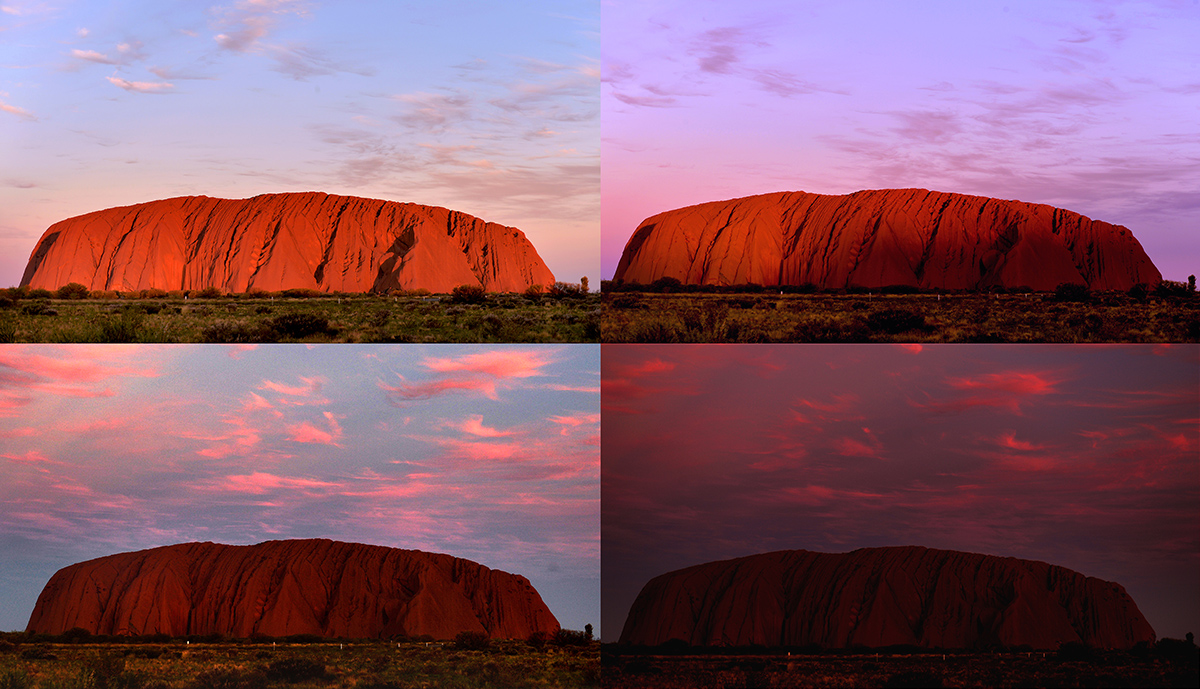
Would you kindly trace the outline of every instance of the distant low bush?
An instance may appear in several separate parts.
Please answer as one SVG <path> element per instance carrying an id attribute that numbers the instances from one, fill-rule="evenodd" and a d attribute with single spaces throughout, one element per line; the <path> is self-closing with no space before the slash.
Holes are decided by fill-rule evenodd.
<path id="1" fill-rule="evenodd" d="M 478 285 L 461 285 L 454 288 L 451 294 L 451 302 L 459 304 L 478 304 L 483 302 L 486 298 L 486 294 L 482 286 Z"/>
<path id="2" fill-rule="evenodd" d="M 579 298 L 586 295 L 586 291 L 580 285 L 562 282 L 555 282 L 547 288 L 546 295 L 551 298 L 558 300 L 566 298 Z"/>
<path id="3" fill-rule="evenodd" d="M 1153 295 L 1160 298 L 1171 297 L 1189 297 L 1194 293 L 1185 283 L 1181 282 L 1166 280 L 1162 280 L 1153 288 Z"/>
<path id="4" fill-rule="evenodd" d="M 554 644 L 558 646 L 578 646 L 587 645 L 591 639 L 585 631 L 564 629 L 559 628 L 554 635 L 553 640 Z"/>
<path id="5" fill-rule="evenodd" d="M 300 288 L 295 288 L 291 289 L 282 290 L 282 296 L 286 298 L 314 298 L 324 296 L 323 292 L 314 289 Z"/>
<path id="6" fill-rule="evenodd" d="M 214 286 L 210 286 L 193 292 L 189 295 L 195 298 L 215 299 L 223 296 L 223 291 Z"/>
<path id="7" fill-rule="evenodd" d="M 1061 643 L 1056 655 L 1059 660 L 1068 661 L 1089 661 L 1095 658 L 1095 649 L 1085 643 L 1074 641 Z"/>
<path id="8" fill-rule="evenodd" d="M 72 282 L 59 287 L 55 294 L 58 299 L 86 299 L 89 295 L 89 289 L 80 283 Z"/>
<path id="9" fill-rule="evenodd" d="M 335 332 L 331 327 L 326 317 L 317 314 L 307 313 L 285 313 L 270 319 L 266 324 L 269 328 L 284 336 L 297 339 L 316 334 L 331 334 Z"/>
<path id="10" fill-rule="evenodd" d="M 544 291 L 543 286 L 538 284 L 528 286 L 524 291 L 522 296 L 532 300 L 540 300 Z"/>
<path id="11" fill-rule="evenodd" d="M 1090 300 L 1091 294 L 1086 285 L 1068 282 L 1066 283 L 1061 283 L 1055 288 L 1054 297 L 1055 301 L 1070 302 L 1085 302 Z"/>
<path id="12" fill-rule="evenodd" d="M 457 634 L 454 641 L 454 645 L 456 649 L 465 650 L 485 650 L 490 647 L 491 641 L 486 633 L 473 631 L 464 631 Z"/>

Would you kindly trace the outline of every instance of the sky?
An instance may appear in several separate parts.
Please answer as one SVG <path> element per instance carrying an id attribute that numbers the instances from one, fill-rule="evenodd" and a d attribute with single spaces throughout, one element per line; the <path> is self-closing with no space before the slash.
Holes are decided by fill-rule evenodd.
<path id="1" fill-rule="evenodd" d="M 599 348 L 595 346 L 186 346 L 8 346 L 0 347 L 0 558 L 0 630 L 23 630 L 43 585 L 62 566 L 110 554 L 198 540 L 247 545 L 275 539 L 321 538 L 448 554 L 528 577 L 564 628 L 581 629 L 590 622 L 599 630 Z"/>
<path id="2" fill-rule="evenodd" d="M 1129 228 L 1166 279 L 1181 281 L 1200 271 L 1200 130 L 1196 125 L 1200 102 L 1200 0 L 1079 1 L 1011 0 L 1003 2 L 844 0 L 686 0 L 602 0 L 602 276 L 611 279 L 626 241 L 643 219 L 667 209 L 782 190 L 844 195 L 861 189 L 922 188 L 1049 204 Z"/>
<path id="3" fill-rule="evenodd" d="M 642 586 L 656 575 L 707 562 L 787 549 L 840 553 L 866 547 L 913 545 L 1043 561 L 1123 585 L 1161 639 L 1200 631 L 1200 437 L 1200 350 L 1194 346 L 886 345 L 612 345 L 603 349 L 602 594 L 604 641 L 616 641 L 631 604 Z"/>
<path id="4" fill-rule="evenodd" d="M 184 195 L 244 198 L 265 193 L 312 190 L 447 207 L 523 230 L 559 281 L 576 282 L 584 275 L 599 283 L 599 3 L 595 0 L 338 0 L 241 0 L 178 2 L 151 0 L 0 0 L 0 287 L 17 284 L 37 240 L 52 223 L 87 212 Z"/>

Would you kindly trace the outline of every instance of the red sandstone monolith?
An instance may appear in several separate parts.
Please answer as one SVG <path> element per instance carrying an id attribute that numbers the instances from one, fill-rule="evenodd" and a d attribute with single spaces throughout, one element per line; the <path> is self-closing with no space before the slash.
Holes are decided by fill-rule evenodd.
<path id="1" fill-rule="evenodd" d="M 802 646 L 815 644 L 828 648 L 904 645 L 938 648 L 977 648 L 1027 645 L 1040 649 L 1055 649 L 1065 642 L 1082 642 L 1095 647 L 1127 649 L 1142 641 L 1154 642 L 1156 634 L 1122 586 L 1042 562 L 920 547 L 884 547 L 834 554 L 798 550 L 775 552 L 699 565 L 658 576 L 645 585 L 632 606 L 620 637 L 621 644 L 659 645 L 675 638 L 696 646 Z"/>
<path id="2" fill-rule="evenodd" d="M 318 539 L 272 541 L 250 546 L 234 546 L 211 543 L 187 543 L 103 557 L 62 568 L 50 579 L 38 599 L 27 628 L 29 632 L 54 634 L 78 627 L 97 635 L 220 635 L 239 637 L 307 634 L 343 638 L 381 638 L 428 635 L 441 639 L 453 638 L 460 632 L 482 632 L 493 638 L 526 638 L 535 632 L 554 633 L 560 626 L 528 579 L 448 555 Z"/>
<path id="3" fill-rule="evenodd" d="M 1162 276 L 1128 229 L 1047 205 L 916 189 L 866 190 L 841 196 L 787 191 L 709 203 L 663 212 L 643 221 L 628 241 L 613 279 L 646 285 L 665 277 L 696 285 L 814 285 L 821 288 L 908 286 L 921 288 L 972 289 L 1000 286 L 1052 290 L 1062 283 L 1083 284 L 1094 290 L 1126 290 L 1138 283 L 1156 284 Z"/>
<path id="4" fill-rule="evenodd" d="M 489 291 L 521 291 L 534 284 L 549 286 L 555 278 L 522 231 L 444 208 L 313 192 L 271 194 L 236 200 L 203 197 L 180 197 L 99 211 L 61 221 L 47 229 L 33 251 L 20 284 L 52 290 L 74 281 L 94 290 L 136 291 L 145 289 L 186 290 L 214 287 L 226 292 L 301 290 L 360 292 L 423 288 L 443 294 L 460 285 L 479 285 Z"/>

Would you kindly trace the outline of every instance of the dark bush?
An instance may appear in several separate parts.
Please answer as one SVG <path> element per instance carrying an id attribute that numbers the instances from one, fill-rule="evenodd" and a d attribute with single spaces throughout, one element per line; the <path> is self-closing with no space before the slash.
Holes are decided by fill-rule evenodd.
<path id="1" fill-rule="evenodd" d="M 51 299 L 54 295 L 50 290 L 43 288 L 35 288 L 27 291 L 26 298 L 33 299 Z"/>
<path id="2" fill-rule="evenodd" d="M 1189 289 L 1187 284 L 1181 282 L 1166 280 L 1162 280 L 1153 288 L 1153 295 L 1160 298 L 1177 297 L 1187 297 L 1192 295 L 1193 291 Z"/>
<path id="3" fill-rule="evenodd" d="M 84 663 L 84 667 L 92 676 L 96 689 L 107 689 L 111 687 L 118 687 L 125 669 L 126 662 L 124 658 L 111 653 L 105 653 L 88 658 Z"/>
<path id="4" fill-rule="evenodd" d="M 333 330 L 330 326 L 326 317 L 308 313 L 286 313 L 269 320 L 268 327 L 284 336 L 298 339 L 315 334 L 332 334 Z"/>
<path id="5" fill-rule="evenodd" d="M 324 641 L 324 637 L 314 634 L 295 634 L 285 637 L 285 639 L 288 643 L 297 644 L 309 644 L 320 643 Z"/>
<path id="6" fill-rule="evenodd" d="M 540 649 L 545 647 L 552 637 L 549 633 L 542 631 L 537 631 L 532 633 L 527 637 L 527 642 L 531 647 Z"/>
<path id="7" fill-rule="evenodd" d="M 663 277 L 656 280 L 647 287 L 647 291 L 662 293 L 681 292 L 682 285 L 681 281 L 672 277 Z"/>
<path id="8" fill-rule="evenodd" d="M 88 640 L 92 636 L 91 632 L 83 628 L 78 627 L 74 627 L 61 633 L 59 636 L 61 643 L 77 643 Z"/>
<path id="9" fill-rule="evenodd" d="M 192 293 L 191 296 L 198 298 L 215 299 L 223 296 L 223 292 L 217 287 L 210 286 Z"/>
<path id="10" fill-rule="evenodd" d="M 1061 302 L 1086 302 L 1090 300 L 1091 294 L 1087 286 L 1077 283 L 1061 283 L 1055 288 L 1054 299 Z"/>
<path id="11" fill-rule="evenodd" d="M 1200 651 L 1194 643 L 1190 641 L 1172 638 L 1162 638 L 1155 643 L 1154 648 L 1156 655 L 1170 662 L 1177 663 L 1189 663 L 1194 664 L 1200 661 Z"/>
<path id="12" fill-rule="evenodd" d="M 536 301 L 542 298 L 544 290 L 542 285 L 534 284 L 526 288 L 523 293 L 523 296 L 528 299 Z"/>
<path id="13" fill-rule="evenodd" d="M 89 291 L 87 287 L 79 283 L 72 282 L 62 286 L 56 291 L 55 296 L 60 299 L 85 299 L 89 296 Z"/>
<path id="14" fill-rule="evenodd" d="M 22 649 L 20 656 L 22 659 L 33 660 L 54 660 L 58 658 L 43 646 L 37 645 Z"/>
<path id="15" fill-rule="evenodd" d="M 281 295 L 286 298 L 299 298 L 303 299 L 320 297 L 324 295 L 324 293 L 318 290 L 302 288 L 295 288 L 291 289 L 287 289 L 282 291 Z"/>
<path id="16" fill-rule="evenodd" d="M 1137 283 L 1130 288 L 1127 293 L 1130 298 L 1139 301 L 1145 301 L 1149 292 L 1148 286 L 1144 283 Z"/>
<path id="17" fill-rule="evenodd" d="M 1056 656 L 1059 660 L 1066 661 L 1092 661 L 1095 657 L 1095 650 L 1090 646 L 1082 642 L 1071 641 L 1062 643 L 1057 652 Z"/>
<path id="18" fill-rule="evenodd" d="M 483 302 L 486 298 L 486 293 L 481 285 L 460 285 L 453 289 L 451 295 L 451 302 L 458 304 L 478 304 Z"/>
<path id="19" fill-rule="evenodd" d="M 553 640 L 555 645 L 560 646 L 578 646 L 587 645 L 590 640 L 586 632 L 577 630 L 560 629 L 555 632 Z"/>
<path id="20" fill-rule="evenodd" d="M 270 662 L 267 667 L 265 673 L 268 680 L 296 683 L 314 679 L 323 679 L 327 676 L 325 663 L 308 658 L 300 657 L 286 657 Z"/>
<path id="21" fill-rule="evenodd" d="M 487 634 L 482 632 L 468 631 L 463 631 L 456 635 L 454 642 L 454 648 L 461 650 L 485 650 L 490 647 L 491 641 Z"/>
<path id="22" fill-rule="evenodd" d="M 926 328 L 925 317 L 918 313 L 904 309 L 888 308 L 870 313 L 866 320 L 867 327 L 872 331 L 877 333 L 896 334 L 917 330 L 922 330 Z"/>

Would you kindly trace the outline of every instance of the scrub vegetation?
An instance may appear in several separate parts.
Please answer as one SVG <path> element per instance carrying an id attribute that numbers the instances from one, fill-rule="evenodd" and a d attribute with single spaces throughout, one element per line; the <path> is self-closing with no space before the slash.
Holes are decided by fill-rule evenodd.
<path id="1" fill-rule="evenodd" d="M 669 688 L 744 687 L 1195 687 L 1198 675 L 1197 648 L 1190 640 L 1162 639 L 1153 645 L 1144 643 L 1129 651 L 1102 651 L 1077 643 L 1067 643 L 1057 651 L 1036 651 L 1028 647 L 998 648 L 988 651 L 945 651 L 904 646 L 870 649 L 823 650 L 815 647 L 788 649 L 693 649 L 682 643 L 650 648 L 604 645 L 601 651 L 603 686 L 618 689 L 637 687 Z"/>
<path id="2" fill-rule="evenodd" d="M 75 283 L 55 291 L 19 288 L 0 290 L 0 342 L 199 343 L 347 342 L 351 343 L 442 342 L 598 342 L 600 333 L 600 297 L 570 283 L 557 283 L 545 289 L 536 286 L 521 293 L 486 293 L 479 287 L 457 287 L 452 294 L 433 294 L 421 289 L 386 294 L 324 293 L 308 290 L 224 294 L 215 289 L 171 292 L 156 290 L 124 293 L 89 290 Z"/>
<path id="3" fill-rule="evenodd" d="M 904 287 L 864 290 L 819 291 L 813 287 L 765 288 L 755 285 L 703 290 L 668 280 L 648 286 L 603 284 L 602 342 L 679 342 L 683 343 L 782 342 L 893 342 L 916 343 L 963 342 L 1133 342 L 1137 343 L 1200 342 L 1200 301 L 1193 284 L 1164 281 L 1152 288 L 1140 284 L 1127 292 L 1090 292 L 1081 285 L 1063 284 L 1053 292 L 1036 292 L 1023 288 L 973 292 L 924 292 Z"/>
<path id="4" fill-rule="evenodd" d="M 599 653 L 598 642 L 574 643 L 574 637 L 565 640 L 545 635 L 526 641 L 464 639 L 438 642 L 424 637 L 384 641 L 332 641 L 313 637 L 261 638 L 231 640 L 218 637 L 164 638 L 98 638 L 76 630 L 52 637 L 14 632 L 0 635 L 0 689 L 271 689 L 285 687 L 388 689 L 427 687 L 599 687 Z"/>

